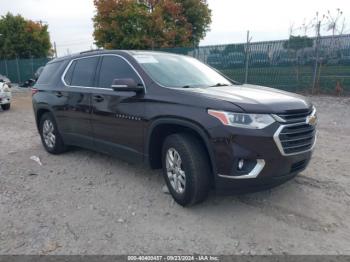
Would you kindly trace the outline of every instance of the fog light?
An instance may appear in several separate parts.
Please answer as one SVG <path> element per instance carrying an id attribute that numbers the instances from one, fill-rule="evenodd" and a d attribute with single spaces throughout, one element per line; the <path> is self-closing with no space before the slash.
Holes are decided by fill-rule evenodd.
<path id="1" fill-rule="evenodd" d="M 238 163 L 238 170 L 242 170 L 242 169 L 244 165 L 244 160 L 242 159 L 240 159 Z"/>

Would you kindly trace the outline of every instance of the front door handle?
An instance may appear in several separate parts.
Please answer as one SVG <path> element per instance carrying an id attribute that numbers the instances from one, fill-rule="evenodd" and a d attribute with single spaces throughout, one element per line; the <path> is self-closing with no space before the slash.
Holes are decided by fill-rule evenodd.
<path id="1" fill-rule="evenodd" d="M 99 102 L 100 102 L 104 101 L 104 97 L 103 97 L 99 95 L 94 95 L 96 96 L 93 96 L 94 101 Z"/>

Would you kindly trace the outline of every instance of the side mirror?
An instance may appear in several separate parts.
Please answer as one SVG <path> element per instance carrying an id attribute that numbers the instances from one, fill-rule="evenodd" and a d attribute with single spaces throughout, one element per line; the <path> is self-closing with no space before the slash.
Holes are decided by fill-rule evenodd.
<path id="1" fill-rule="evenodd" d="M 114 79 L 112 84 L 111 87 L 114 91 L 123 91 L 128 92 L 126 91 L 142 92 L 144 89 L 143 85 L 137 84 L 135 80 L 130 78 L 126 78 L 124 79 Z"/>

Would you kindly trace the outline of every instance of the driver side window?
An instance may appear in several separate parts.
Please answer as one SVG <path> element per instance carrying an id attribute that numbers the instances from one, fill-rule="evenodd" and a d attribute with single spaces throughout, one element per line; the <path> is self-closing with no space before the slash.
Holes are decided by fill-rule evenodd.
<path id="1" fill-rule="evenodd" d="M 119 57 L 115 56 L 103 56 L 100 71 L 98 83 L 98 87 L 105 88 L 110 88 L 114 79 L 121 79 L 130 78 L 135 80 L 137 84 L 142 84 L 141 80 L 131 66 L 123 59 Z"/>

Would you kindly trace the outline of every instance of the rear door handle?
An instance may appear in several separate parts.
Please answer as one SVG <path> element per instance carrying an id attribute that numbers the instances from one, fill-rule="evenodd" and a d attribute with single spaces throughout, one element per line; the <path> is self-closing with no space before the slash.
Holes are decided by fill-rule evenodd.
<path id="1" fill-rule="evenodd" d="M 104 101 L 104 97 L 103 97 L 99 95 L 94 95 L 96 96 L 93 96 L 94 101 L 99 102 L 100 102 Z"/>
<path id="2" fill-rule="evenodd" d="M 55 95 L 58 97 L 62 97 L 63 96 L 62 92 L 58 91 L 54 93 L 56 94 Z"/>

